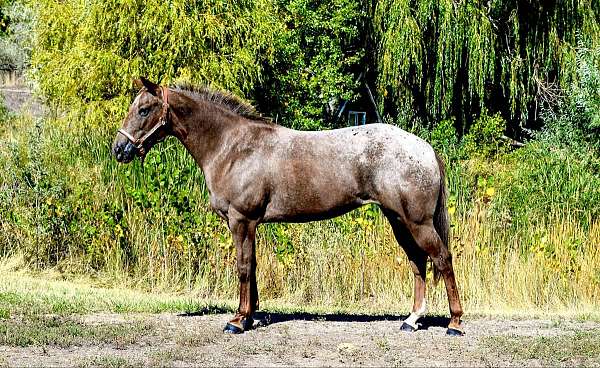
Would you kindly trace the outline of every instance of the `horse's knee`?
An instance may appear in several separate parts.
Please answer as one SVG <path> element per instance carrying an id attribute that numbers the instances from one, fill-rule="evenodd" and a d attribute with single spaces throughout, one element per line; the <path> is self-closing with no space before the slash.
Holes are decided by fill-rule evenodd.
<path id="1" fill-rule="evenodd" d="M 251 264 L 238 264 L 237 268 L 238 270 L 239 281 L 242 282 L 247 282 L 251 280 L 252 274 L 252 268 Z"/>

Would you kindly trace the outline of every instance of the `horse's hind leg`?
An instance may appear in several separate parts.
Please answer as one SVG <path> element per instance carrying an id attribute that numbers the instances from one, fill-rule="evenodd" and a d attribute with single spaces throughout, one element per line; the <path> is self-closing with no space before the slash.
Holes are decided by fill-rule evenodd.
<path id="1" fill-rule="evenodd" d="M 451 317 L 447 332 L 448 335 L 460 335 L 464 334 L 461 325 L 460 319 L 463 313 L 460 301 L 458 289 L 456 284 L 451 255 L 439 236 L 434 227 L 432 222 L 429 221 L 421 224 L 409 223 L 407 226 L 419 247 L 425 251 L 433 261 L 434 265 L 442 275 L 444 279 L 448 297 Z"/>
<path id="2" fill-rule="evenodd" d="M 383 210 L 390 223 L 396 239 L 399 244 L 405 251 L 408 257 L 414 276 L 414 299 L 412 312 L 403 322 L 401 329 L 405 331 L 415 331 L 419 328 L 417 322 L 419 318 L 425 315 L 427 311 L 427 307 L 425 295 L 426 289 L 426 267 L 427 255 L 415 242 L 412 235 L 401 221 L 396 213 L 388 210 Z"/>

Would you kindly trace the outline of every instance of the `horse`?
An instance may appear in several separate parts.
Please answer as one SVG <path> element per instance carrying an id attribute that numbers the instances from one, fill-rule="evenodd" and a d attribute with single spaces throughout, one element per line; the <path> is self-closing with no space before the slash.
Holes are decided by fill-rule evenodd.
<path id="1" fill-rule="evenodd" d="M 397 241 L 407 254 L 414 276 L 414 301 L 412 311 L 399 328 L 404 331 L 415 331 L 419 328 L 418 319 L 426 314 L 426 268 L 428 257 L 433 262 L 435 278 L 444 277 L 451 316 L 446 334 L 459 337 L 465 333 L 461 325 L 462 310 L 449 247 L 449 224 L 446 203 L 445 169 L 443 161 L 429 144 L 416 136 L 390 124 L 373 124 L 322 131 L 298 131 L 276 124 L 260 115 L 253 106 L 230 93 L 191 85 L 160 86 L 142 77 L 135 82 L 140 90 L 132 103 L 112 146 L 112 152 L 118 162 L 127 163 L 138 157 L 142 160 L 150 149 L 168 136 L 174 136 L 182 143 L 202 170 L 210 195 L 210 206 L 228 225 L 235 246 L 239 286 L 239 306 L 236 314 L 224 327 L 225 333 L 243 333 L 253 327 L 253 314 L 259 307 L 256 273 L 255 235 L 259 224 L 278 222 L 306 222 L 336 217 L 371 202 L 378 205 L 389 222 Z"/>

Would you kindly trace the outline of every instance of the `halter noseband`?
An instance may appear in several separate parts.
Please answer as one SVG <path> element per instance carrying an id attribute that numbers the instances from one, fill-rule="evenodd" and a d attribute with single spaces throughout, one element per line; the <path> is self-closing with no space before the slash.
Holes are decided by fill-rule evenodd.
<path id="1" fill-rule="evenodd" d="M 130 133 L 126 131 L 122 128 L 117 131 L 125 136 L 138 150 L 140 155 L 142 156 L 145 154 L 143 146 L 145 142 L 149 138 L 159 129 L 167 124 L 167 120 L 169 107 L 168 100 L 168 88 L 161 86 L 162 96 L 163 98 L 161 115 L 156 125 L 140 138 L 138 139 L 134 138 Z"/>

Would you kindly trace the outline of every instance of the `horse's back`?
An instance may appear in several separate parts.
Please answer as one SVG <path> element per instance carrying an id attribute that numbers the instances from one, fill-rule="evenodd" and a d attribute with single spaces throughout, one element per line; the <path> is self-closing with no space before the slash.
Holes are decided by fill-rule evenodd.
<path id="1" fill-rule="evenodd" d="M 423 140 L 399 128 L 384 124 L 368 124 L 370 125 L 315 132 L 302 132 L 284 129 L 278 139 L 271 166 L 273 187 L 271 208 L 276 218 L 288 211 L 299 213 L 310 220 L 314 214 L 329 211 L 333 213 L 343 212 L 369 202 L 379 203 L 388 207 L 403 202 L 401 198 L 413 195 L 417 198 L 427 197 L 432 190 L 437 190 L 439 175 L 435 154 L 430 145 Z"/>
<path id="2" fill-rule="evenodd" d="M 395 176 L 433 175 L 438 171 L 435 153 L 430 145 L 422 139 L 398 127 L 386 124 L 370 124 L 366 125 L 318 132 L 295 132 L 291 135 L 282 155 L 297 158 L 303 158 L 307 163 L 316 160 L 323 166 L 334 172 L 340 169 L 367 170 L 374 174 L 376 170 L 381 175 L 387 175 L 391 180 Z"/>

